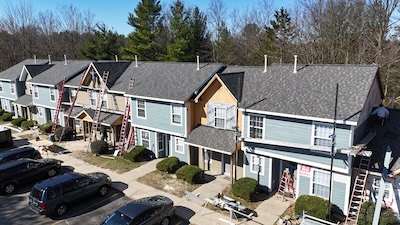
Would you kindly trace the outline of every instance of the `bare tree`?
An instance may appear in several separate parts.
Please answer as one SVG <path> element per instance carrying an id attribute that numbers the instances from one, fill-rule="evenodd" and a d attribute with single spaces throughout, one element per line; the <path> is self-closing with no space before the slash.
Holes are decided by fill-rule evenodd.
<path id="1" fill-rule="evenodd" d="M 222 25 L 225 21 L 225 17 L 227 12 L 227 9 L 223 1 L 224 0 L 211 0 L 208 11 L 208 18 L 209 18 L 208 22 L 210 23 L 208 27 L 212 28 L 211 29 L 211 34 L 214 34 L 212 38 L 214 42 L 213 49 L 213 61 L 218 62 L 218 54 L 217 47 L 214 43 L 218 43 L 220 39 L 220 35 L 219 31 Z"/>

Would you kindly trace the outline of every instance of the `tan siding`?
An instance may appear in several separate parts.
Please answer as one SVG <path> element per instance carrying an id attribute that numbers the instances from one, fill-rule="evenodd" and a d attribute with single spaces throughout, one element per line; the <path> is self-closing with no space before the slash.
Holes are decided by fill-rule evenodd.
<path id="1" fill-rule="evenodd" d="M 210 166 L 210 171 L 212 171 L 212 172 L 220 174 L 222 172 L 221 169 L 222 164 L 221 159 L 221 155 L 222 155 L 221 153 L 213 152 L 212 155 L 212 160 Z"/>
<path id="2" fill-rule="evenodd" d="M 78 98 L 77 96 L 76 104 L 80 104 L 86 106 L 90 105 L 89 94 L 86 90 L 80 90 L 78 93 Z"/>

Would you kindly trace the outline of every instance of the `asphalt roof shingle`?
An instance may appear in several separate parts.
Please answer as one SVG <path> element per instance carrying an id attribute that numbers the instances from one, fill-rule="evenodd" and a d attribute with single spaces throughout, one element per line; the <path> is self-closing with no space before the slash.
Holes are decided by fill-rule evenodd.
<path id="1" fill-rule="evenodd" d="M 49 61 L 42 59 L 37 59 L 36 61 L 33 59 L 26 59 L 7 69 L 1 72 L 0 73 L 0 79 L 10 80 L 14 80 L 19 78 L 23 67 L 25 65 L 36 65 L 45 64 Z"/>
<path id="2" fill-rule="evenodd" d="M 235 141 L 234 136 L 235 138 L 235 132 L 230 130 L 218 129 L 213 127 L 205 126 L 199 126 L 189 133 L 187 138 L 186 138 L 185 142 L 218 150 L 228 153 L 232 153 L 236 150 Z"/>
<path id="3" fill-rule="evenodd" d="M 218 74 L 218 75 L 230 91 L 235 97 L 236 98 L 238 102 L 240 102 L 242 97 L 243 84 L 244 74 L 245 73 L 241 72 L 239 73 L 226 73 Z"/>
<path id="4" fill-rule="evenodd" d="M 32 105 L 33 99 L 32 101 L 32 96 L 30 95 L 22 95 L 22 96 L 15 100 L 13 103 L 18 104 L 24 106 L 28 106 Z"/>
<path id="5" fill-rule="evenodd" d="M 44 64 L 42 65 L 27 65 L 25 66 L 32 78 L 36 76 L 46 70 L 52 67 L 54 65 L 52 64 Z"/>

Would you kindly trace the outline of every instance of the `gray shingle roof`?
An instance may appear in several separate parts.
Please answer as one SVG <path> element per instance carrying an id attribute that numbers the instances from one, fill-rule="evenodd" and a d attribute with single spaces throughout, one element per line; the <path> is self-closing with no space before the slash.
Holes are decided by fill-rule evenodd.
<path id="1" fill-rule="evenodd" d="M 337 119 L 348 119 L 354 121 L 358 121 L 358 112 L 362 110 L 368 94 L 378 70 L 378 66 L 362 65 L 314 65 L 298 66 L 298 73 L 293 73 L 293 65 L 283 64 L 284 65 L 275 64 L 268 68 L 267 73 L 263 73 L 263 67 L 228 67 L 223 73 L 234 72 L 245 72 L 242 102 L 240 103 L 240 107 L 249 109 L 288 114 L 332 119 L 334 116 L 334 110 L 336 87 L 336 83 L 339 83 L 338 106 Z"/>
<path id="2" fill-rule="evenodd" d="M 212 63 L 206 64 L 204 63 L 200 64 L 200 70 L 196 70 L 196 63 L 152 62 L 144 62 L 135 67 L 135 63 L 133 63 L 129 66 L 124 73 L 111 89 L 117 91 L 126 91 L 127 94 L 148 97 L 167 99 L 184 101 L 191 97 L 194 91 L 201 86 L 213 75 L 217 72 L 221 72 L 220 70 L 223 64 L 218 64 Z M 130 79 L 134 79 L 134 85 L 133 89 L 128 89 Z"/>
<path id="3" fill-rule="evenodd" d="M 14 80 L 18 78 L 19 78 L 20 75 L 23 67 L 25 65 L 35 65 L 35 61 L 34 59 L 27 59 L 23 61 L 22 61 L 11 67 L 1 72 L 0 73 L 0 79 L 10 80 Z M 38 59 L 36 62 L 37 65 L 46 63 L 49 61 L 42 59 Z"/>
<path id="4" fill-rule="evenodd" d="M 53 66 L 49 69 L 41 73 L 30 80 L 29 82 L 34 83 L 51 85 L 55 85 L 61 82 L 63 77 L 69 78 L 70 77 L 71 78 L 80 74 L 87 68 L 91 61 L 83 60 L 79 60 L 75 61 L 68 61 L 67 65 L 66 66 L 64 61 L 56 61 L 52 62 Z"/>
<path id="5" fill-rule="evenodd" d="M 24 106 L 28 106 L 32 105 L 33 99 L 32 101 L 32 96 L 30 95 L 24 95 L 20 97 L 13 102 L 13 103 L 18 104 Z"/>
<path id="6" fill-rule="evenodd" d="M 244 73 L 242 72 L 238 73 L 223 73 L 218 75 L 230 91 L 235 97 L 240 103 L 242 96 L 243 85 Z"/>
<path id="7" fill-rule="evenodd" d="M 101 124 L 110 125 L 112 124 L 121 117 L 124 115 L 118 114 L 107 112 L 101 112 L 100 114 L 99 121 Z M 90 108 L 86 108 L 82 110 L 84 111 L 93 119 L 95 111 L 95 110 Z"/>
<path id="8" fill-rule="evenodd" d="M 234 137 L 236 136 L 234 131 L 219 129 L 207 126 L 199 126 L 193 130 L 188 136 L 184 142 L 206 147 L 222 151 L 230 154 L 236 150 L 235 141 Z"/>
<path id="9" fill-rule="evenodd" d="M 52 64 L 46 64 L 42 65 L 27 65 L 25 66 L 32 78 L 46 70 L 52 67 L 54 65 Z"/>

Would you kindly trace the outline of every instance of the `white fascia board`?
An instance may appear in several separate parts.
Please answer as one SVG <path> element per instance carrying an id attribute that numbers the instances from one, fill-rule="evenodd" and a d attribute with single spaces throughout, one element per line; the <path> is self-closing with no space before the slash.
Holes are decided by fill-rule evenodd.
<path id="1" fill-rule="evenodd" d="M 151 97 L 141 96 L 126 94 L 125 95 L 125 96 L 133 98 L 137 98 L 145 100 L 153 100 L 157 101 L 168 102 L 180 104 L 184 104 L 186 102 L 184 101 L 179 100 L 165 99 Z"/>
<path id="2" fill-rule="evenodd" d="M 56 109 L 56 107 L 42 105 L 40 104 L 33 104 L 34 106 L 38 106 L 44 108 L 52 109 Z"/>
<path id="3" fill-rule="evenodd" d="M 0 78 L 0 81 L 4 81 L 11 82 L 18 79 L 20 77 L 15 77 L 17 78 L 9 79 Z"/>
<path id="4" fill-rule="evenodd" d="M 29 82 L 29 81 L 25 83 L 36 85 L 39 86 L 51 87 L 55 87 L 57 85 L 53 85 L 40 83 Z"/>
<path id="5" fill-rule="evenodd" d="M 175 132 L 168 131 L 160 129 L 150 127 L 136 124 L 131 122 L 131 126 L 144 129 L 151 131 L 155 131 L 156 132 L 168 134 L 178 137 L 182 138 L 186 138 L 188 136 L 185 134 L 183 134 Z"/>
<path id="6" fill-rule="evenodd" d="M 284 113 L 280 113 L 265 111 L 255 110 L 249 109 L 239 108 L 239 111 L 252 113 L 268 115 L 283 117 L 289 118 L 293 118 L 307 120 L 322 122 L 333 123 L 334 121 L 333 119 L 321 118 L 317 117 L 305 116 L 289 114 Z M 353 121 L 336 120 L 336 123 L 340 124 L 357 126 L 357 122 Z"/>

